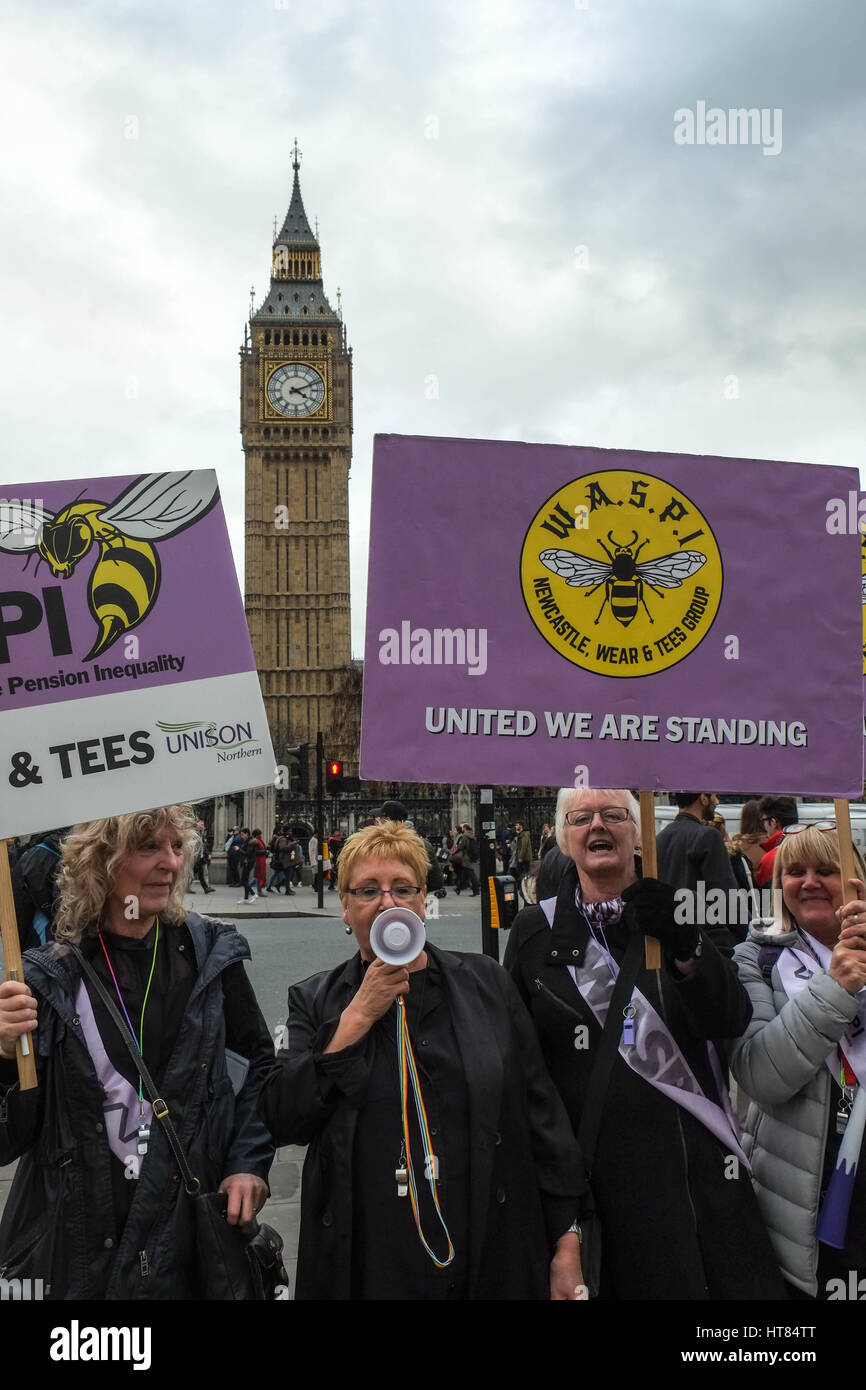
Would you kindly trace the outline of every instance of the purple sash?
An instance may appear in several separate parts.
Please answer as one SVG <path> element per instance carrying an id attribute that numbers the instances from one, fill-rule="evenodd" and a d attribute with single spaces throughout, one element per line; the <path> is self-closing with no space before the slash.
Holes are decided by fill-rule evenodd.
<path id="1" fill-rule="evenodd" d="M 777 963 L 781 982 L 789 1001 L 804 988 L 813 974 L 818 970 L 828 971 L 832 952 L 806 933 L 802 932 L 816 958 L 811 957 L 807 952 L 788 946 L 779 952 Z M 866 1078 L 866 1029 L 860 1013 L 847 1026 L 840 1040 L 843 1051 L 859 1081 Z M 833 1046 L 826 1059 L 826 1064 L 834 1080 L 838 1081 L 839 1069 Z M 864 994 L 862 990 L 857 997 L 862 1009 Z"/>
<path id="2" fill-rule="evenodd" d="M 628 1045 L 621 1039 L 619 1045 L 620 1056 L 633 1072 L 675 1103 L 690 1113 L 751 1171 L 749 1162 L 740 1144 L 719 1061 L 713 1046 L 707 1043 L 708 1055 L 719 1094 L 724 1099 L 721 1105 L 706 1096 L 667 1026 L 648 999 L 635 987 L 630 1000 L 636 1009 L 634 1042 Z M 576 987 L 600 1026 L 604 1026 L 618 971 L 617 963 L 603 951 L 590 934 L 581 967 L 569 966 L 568 970 Z M 556 898 L 549 898 L 539 904 L 551 928 L 556 904 Z"/>
<path id="3" fill-rule="evenodd" d="M 140 1101 L 137 1090 L 115 1069 L 106 1052 L 98 1028 L 83 977 L 78 986 L 75 1004 L 86 1046 L 94 1065 L 102 1091 L 105 1129 L 111 1151 L 124 1164 L 128 1176 L 138 1178 L 141 1161 L 137 1151 L 139 1125 L 144 1123 L 149 1127 L 152 1121 L 152 1107 L 149 1100 Z"/>

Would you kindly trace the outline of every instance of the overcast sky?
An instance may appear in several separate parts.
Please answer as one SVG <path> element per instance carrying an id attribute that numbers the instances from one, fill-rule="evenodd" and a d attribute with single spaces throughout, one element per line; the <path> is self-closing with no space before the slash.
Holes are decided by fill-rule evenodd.
<path id="1" fill-rule="evenodd" d="M 336 0 L 81 0 L 2 3 L 3 283 L 4 488 L 46 479 L 200 466 L 216 467 L 242 575 L 243 457 L 240 447 L 238 357 L 252 284 L 260 303 L 268 284 L 273 216 L 284 217 L 291 186 L 291 144 L 298 135 L 305 210 L 319 221 L 325 288 L 333 305 L 339 284 L 354 363 L 355 438 L 351 487 L 354 652 L 362 653 L 372 434 L 379 432 L 442 434 L 861 465 L 864 434 L 864 64 L 866 16 L 856 0 L 725 0 L 717 5 L 687 0 Z M 775 155 L 754 144 L 676 144 L 674 112 L 699 104 L 774 110 Z"/>

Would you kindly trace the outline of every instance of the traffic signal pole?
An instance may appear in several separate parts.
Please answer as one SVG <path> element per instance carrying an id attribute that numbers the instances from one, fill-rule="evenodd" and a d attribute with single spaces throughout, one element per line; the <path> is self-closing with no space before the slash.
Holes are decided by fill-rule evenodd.
<path id="1" fill-rule="evenodd" d="M 321 730 L 317 732 L 316 745 L 316 823 L 317 853 L 317 907 L 322 910 L 324 906 L 323 844 L 324 838 L 324 805 L 323 768 L 324 752 L 323 735 Z"/>
<path id="2" fill-rule="evenodd" d="M 495 827 L 493 793 L 493 787 L 477 787 L 476 792 L 475 820 L 480 856 L 479 870 L 480 874 L 482 931 L 482 952 L 499 962 L 499 915 L 495 887 L 496 862 L 495 857 Z"/>

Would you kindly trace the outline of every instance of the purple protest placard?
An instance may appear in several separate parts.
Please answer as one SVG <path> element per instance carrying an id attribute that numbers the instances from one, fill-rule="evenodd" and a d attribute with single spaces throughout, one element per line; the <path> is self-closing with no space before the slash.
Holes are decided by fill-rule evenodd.
<path id="1" fill-rule="evenodd" d="M 16 834 L 180 800 L 196 799 L 266 783 L 273 775 L 273 753 L 214 471 L 203 470 L 44 483 L 35 488 L 9 488 L 0 500 L 0 834 Z"/>
<path id="2" fill-rule="evenodd" d="M 856 598 L 861 535 L 838 524 L 838 508 L 858 482 L 855 470 L 802 464 L 488 441 L 379 436 L 375 442 L 361 762 L 361 774 L 369 779 L 531 785 L 639 786 L 645 790 L 695 788 L 854 797 L 862 792 L 862 689 L 857 654 L 864 630 Z"/>

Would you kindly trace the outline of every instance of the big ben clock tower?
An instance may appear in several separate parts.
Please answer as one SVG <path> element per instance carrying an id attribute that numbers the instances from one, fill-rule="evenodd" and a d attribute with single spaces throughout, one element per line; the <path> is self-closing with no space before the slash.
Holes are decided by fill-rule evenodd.
<path id="1" fill-rule="evenodd" d="M 327 755 L 354 764 L 358 754 L 349 705 L 357 702 L 351 669 L 349 567 L 348 491 L 352 430 L 351 356 L 340 314 L 331 307 L 323 288 L 319 242 L 306 217 L 299 184 L 300 151 L 293 149 L 293 186 L 288 212 L 273 242 L 270 289 L 257 310 L 253 305 L 241 359 L 241 434 L 246 463 L 246 614 L 277 758 L 292 744 L 314 743 L 319 728 L 325 733 Z"/>

